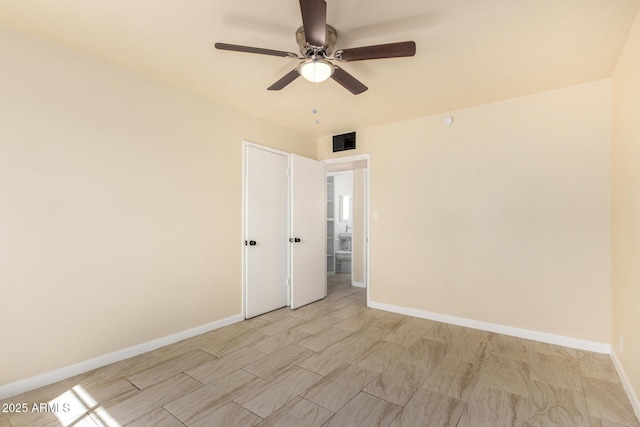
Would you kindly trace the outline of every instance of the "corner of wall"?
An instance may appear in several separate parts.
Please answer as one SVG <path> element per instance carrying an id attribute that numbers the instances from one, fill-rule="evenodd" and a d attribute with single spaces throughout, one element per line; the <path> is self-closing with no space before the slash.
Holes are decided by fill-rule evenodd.
<path id="1" fill-rule="evenodd" d="M 636 414 L 640 420 L 640 401 L 637 394 L 640 389 L 640 330 L 637 326 L 640 319 L 640 272 L 638 267 L 637 254 L 640 249 L 640 227 L 637 223 L 637 216 L 640 211 L 640 197 L 635 190 L 640 183 L 640 175 L 636 172 L 640 167 L 640 73 L 640 12 L 639 10 L 612 75 L 611 140 L 611 275 L 612 323 L 611 330 L 613 345 L 611 356 Z M 620 341 L 624 336 L 624 348 Z"/>

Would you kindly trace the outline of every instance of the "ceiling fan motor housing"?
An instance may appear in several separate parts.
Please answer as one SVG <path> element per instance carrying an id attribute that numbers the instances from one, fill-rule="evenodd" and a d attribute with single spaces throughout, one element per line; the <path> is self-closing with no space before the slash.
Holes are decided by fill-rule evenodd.
<path id="1" fill-rule="evenodd" d="M 311 57 L 318 53 L 322 52 L 326 56 L 331 56 L 335 44 L 337 39 L 337 31 L 331 25 L 326 25 L 325 40 L 325 46 L 311 46 L 307 44 L 304 29 L 302 26 L 296 31 L 296 40 L 299 46 L 300 53 L 305 57 Z"/>

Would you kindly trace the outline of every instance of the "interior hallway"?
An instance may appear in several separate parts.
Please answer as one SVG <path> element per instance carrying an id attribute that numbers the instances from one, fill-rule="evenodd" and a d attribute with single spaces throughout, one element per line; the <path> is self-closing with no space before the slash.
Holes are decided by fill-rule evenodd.
<path id="1" fill-rule="evenodd" d="M 328 296 L 329 296 L 336 292 L 351 288 L 351 282 L 352 278 L 351 274 L 338 273 L 331 276 L 327 277 L 327 292 Z"/>
<path id="2" fill-rule="evenodd" d="M 608 355 L 597 354 L 366 308 L 366 289 L 351 288 L 348 275 L 336 275 L 329 281 L 327 298 L 294 311 L 284 308 L 189 339 L 4 401 L 20 404 L 47 403 L 69 404 L 69 411 L 57 413 L 0 414 L 0 426 L 231 426 L 443 426 L 639 426 L 632 409 Z"/>

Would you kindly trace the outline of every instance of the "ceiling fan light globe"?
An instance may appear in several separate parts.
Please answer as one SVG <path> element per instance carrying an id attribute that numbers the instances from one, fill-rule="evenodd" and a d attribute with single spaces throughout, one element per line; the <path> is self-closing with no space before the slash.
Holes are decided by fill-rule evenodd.
<path id="1" fill-rule="evenodd" d="M 311 82 L 316 83 L 322 82 L 328 79 L 334 73 L 334 65 L 323 59 L 308 59 L 299 64 L 298 71 L 302 77 Z"/>

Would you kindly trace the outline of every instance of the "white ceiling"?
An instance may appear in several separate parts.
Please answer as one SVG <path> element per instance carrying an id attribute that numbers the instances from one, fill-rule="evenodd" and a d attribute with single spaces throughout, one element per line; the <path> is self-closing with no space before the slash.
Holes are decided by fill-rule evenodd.
<path id="1" fill-rule="evenodd" d="M 409 40 L 417 43 L 416 57 L 341 63 L 342 67 L 369 87 L 368 92 L 355 96 L 331 80 L 315 86 L 300 78 L 280 91 L 266 91 L 269 86 L 297 65 L 296 60 L 215 50 L 214 41 L 296 52 L 295 31 L 301 24 L 299 2 L 293 0 L 0 0 L 0 25 L 41 38 L 156 80 L 178 87 L 311 135 L 335 134 L 364 127 L 438 113 L 610 77 L 631 25 L 640 5 L 638 0 L 327 0 L 328 23 L 338 30 L 337 49 Z M 314 95 L 317 100 L 320 125 L 314 125 Z"/>

